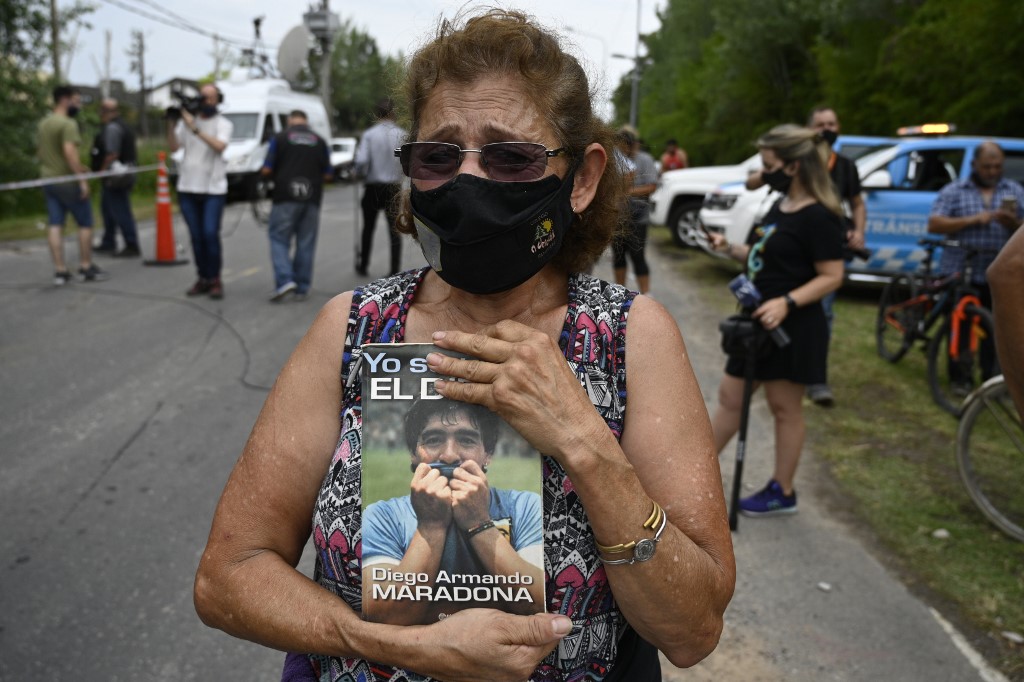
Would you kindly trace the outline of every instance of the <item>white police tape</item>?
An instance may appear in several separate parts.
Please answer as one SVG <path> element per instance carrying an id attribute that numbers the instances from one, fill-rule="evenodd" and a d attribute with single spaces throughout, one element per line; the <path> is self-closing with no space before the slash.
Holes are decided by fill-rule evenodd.
<path id="1" fill-rule="evenodd" d="M 117 170 L 99 171 L 80 174 L 4 183 L 0 183 L 0 191 L 36 188 L 54 184 L 66 183 L 115 176 L 122 176 L 126 174 L 134 174 L 156 170 L 160 167 L 159 164 L 145 166 L 126 166 Z"/>

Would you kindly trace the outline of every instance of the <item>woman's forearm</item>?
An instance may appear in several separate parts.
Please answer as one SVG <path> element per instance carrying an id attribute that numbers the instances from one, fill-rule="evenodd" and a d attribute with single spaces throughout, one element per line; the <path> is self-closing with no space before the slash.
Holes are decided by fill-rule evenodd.
<path id="1" fill-rule="evenodd" d="M 843 277 L 841 261 L 836 261 L 840 264 L 836 272 L 820 273 L 810 280 L 788 292 L 789 296 L 795 301 L 798 307 L 804 307 L 820 300 L 830 293 L 838 289 L 842 284 Z"/>
<path id="2" fill-rule="evenodd" d="M 298 651 L 336 656 L 361 656 L 369 654 L 359 632 L 366 624 L 341 598 L 331 593 L 295 569 L 274 551 L 258 551 L 247 557 L 234 560 L 219 560 L 208 550 L 201 561 L 194 588 L 194 599 L 197 612 L 204 623 L 234 636 L 284 651 Z"/>
<path id="3" fill-rule="evenodd" d="M 711 516 L 705 512 L 679 509 L 671 500 L 663 499 L 659 502 L 669 517 L 653 558 L 645 562 L 605 566 L 616 601 L 629 623 L 648 641 L 664 653 L 675 666 L 687 667 L 701 660 L 716 646 L 723 627 L 722 616 L 733 592 L 734 574 L 729 558 L 715 555 L 709 536 L 704 535 Z M 654 501 L 645 489 L 633 468 L 610 435 L 611 442 L 604 444 L 603 452 L 593 452 L 585 457 L 586 464 L 568 472 L 586 508 L 597 542 L 604 544 L 626 543 L 652 537 L 653 532 L 641 527 L 652 511 Z M 708 446 L 707 453 L 709 467 L 714 458 L 713 447 Z M 605 558 L 629 558 L 629 551 Z"/>

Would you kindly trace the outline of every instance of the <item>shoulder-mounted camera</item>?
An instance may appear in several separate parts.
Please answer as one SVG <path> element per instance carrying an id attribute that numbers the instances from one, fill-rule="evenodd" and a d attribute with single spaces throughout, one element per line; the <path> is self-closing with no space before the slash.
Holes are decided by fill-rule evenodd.
<path id="1" fill-rule="evenodd" d="M 181 110 L 187 111 L 194 116 L 197 115 L 203 104 L 203 99 L 202 95 L 187 95 L 180 91 L 172 91 L 171 96 L 179 102 L 179 106 L 172 106 L 167 108 L 165 112 L 165 118 L 171 120 L 176 120 L 181 118 Z"/>

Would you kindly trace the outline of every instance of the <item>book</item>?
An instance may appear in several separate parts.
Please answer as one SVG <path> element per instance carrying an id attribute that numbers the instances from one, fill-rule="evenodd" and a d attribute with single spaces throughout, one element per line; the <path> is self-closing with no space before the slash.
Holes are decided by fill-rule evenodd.
<path id="1" fill-rule="evenodd" d="M 540 455 L 500 417 L 483 406 L 446 399 L 433 389 L 438 376 L 427 367 L 426 355 L 432 352 L 464 357 L 430 344 L 382 344 L 363 345 L 359 368 L 362 385 L 362 616 L 369 621 L 396 624 L 428 624 L 463 609 L 486 607 L 523 615 L 544 611 L 542 468 Z"/>

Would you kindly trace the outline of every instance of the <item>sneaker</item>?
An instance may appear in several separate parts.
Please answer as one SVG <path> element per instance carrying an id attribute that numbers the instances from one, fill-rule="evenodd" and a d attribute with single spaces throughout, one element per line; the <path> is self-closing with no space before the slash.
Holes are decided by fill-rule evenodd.
<path id="1" fill-rule="evenodd" d="M 186 293 L 187 296 L 196 296 L 208 293 L 210 290 L 211 284 L 210 280 L 199 278 Z"/>
<path id="2" fill-rule="evenodd" d="M 298 302 L 306 301 L 309 297 L 309 292 L 297 292 L 293 297 L 293 301 Z"/>
<path id="3" fill-rule="evenodd" d="M 99 268 L 94 264 L 90 264 L 88 268 L 79 268 L 79 274 L 83 281 L 92 282 L 104 281 L 109 279 L 109 274 Z"/>
<path id="4" fill-rule="evenodd" d="M 93 253 L 108 254 L 113 255 L 116 250 L 116 245 L 111 245 L 97 244 L 99 245 L 94 245 L 92 249 Z"/>
<path id="5" fill-rule="evenodd" d="M 215 278 L 209 282 L 208 296 L 212 299 L 222 299 L 224 295 L 222 282 L 221 282 L 220 278 Z"/>
<path id="6" fill-rule="evenodd" d="M 114 254 L 114 258 L 133 258 L 140 257 L 141 253 L 138 246 L 129 245 Z"/>
<path id="7" fill-rule="evenodd" d="M 740 500 L 740 512 L 748 516 L 767 516 L 797 513 L 797 497 L 795 491 L 789 496 L 785 495 L 780 484 L 774 480 L 770 480 L 765 488 L 751 496 Z"/>
<path id="8" fill-rule="evenodd" d="M 71 272 L 67 271 L 57 271 L 54 275 L 54 284 L 57 286 L 62 286 L 72 281 L 73 279 Z"/>
<path id="9" fill-rule="evenodd" d="M 297 284 L 294 282 L 287 282 L 276 289 L 274 293 L 271 295 L 269 300 L 272 302 L 278 303 L 282 301 L 290 294 L 291 294 L 297 290 Z"/>
<path id="10" fill-rule="evenodd" d="M 806 393 L 808 398 L 817 405 L 822 407 L 829 408 L 834 407 L 835 403 L 835 399 L 831 390 L 827 384 L 815 384 L 808 387 Z"/>

